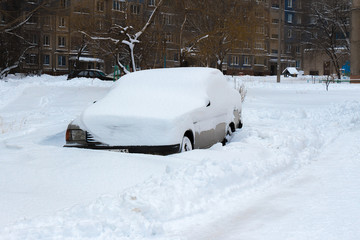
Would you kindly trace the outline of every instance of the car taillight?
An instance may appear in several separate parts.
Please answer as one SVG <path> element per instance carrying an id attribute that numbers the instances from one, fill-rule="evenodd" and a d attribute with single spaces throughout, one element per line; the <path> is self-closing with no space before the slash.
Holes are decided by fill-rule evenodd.
<path id="1" fill-rule="evenodd" d="M 66 132 L 66 141 L 85 141 L 86 139 L 86 132 L 80 129 L 68 129 Z"/>
<path id="2" fill-rule="evenodd" d="M 67 129 L 66 134 L 66 141 L 71 141 L 71 130 L 69 129 Z"/>

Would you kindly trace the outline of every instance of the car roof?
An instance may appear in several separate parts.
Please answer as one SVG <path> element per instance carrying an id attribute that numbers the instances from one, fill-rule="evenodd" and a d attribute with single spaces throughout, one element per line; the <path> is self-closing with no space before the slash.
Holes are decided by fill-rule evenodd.
<path id="1" fill-rule="evenodd" d="M 201 85 L 208 84 L 210 79 L 215 78 L 223 77 L 223 74 L 219 70 L 211 68 L 197 67 L 187 67 L 183 68 L 173 68 L 153 69 L 134 72 L 130 74 L 125 75 L 121 80 L 123 82 L 139 84 L 146 85 L 150 85 L 154 84 L 159 85 L 166 85 L 174 87 L 182 86 L 187 85 Z"/>

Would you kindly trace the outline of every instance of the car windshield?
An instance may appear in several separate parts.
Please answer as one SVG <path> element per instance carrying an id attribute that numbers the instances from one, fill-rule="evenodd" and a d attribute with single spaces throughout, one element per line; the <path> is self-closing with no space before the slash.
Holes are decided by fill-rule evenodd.
<path id="1" fill-rule="evenodd" d="M 79 71 L 78 77 L 86 77 L 87 73 L 87 71 L 81 71 L 80 73 Z"/>

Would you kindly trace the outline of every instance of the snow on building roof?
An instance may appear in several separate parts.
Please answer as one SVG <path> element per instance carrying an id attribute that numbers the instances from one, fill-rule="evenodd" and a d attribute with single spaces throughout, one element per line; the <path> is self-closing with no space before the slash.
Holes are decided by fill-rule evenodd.
<path id="1" fill-rule="evenodd" d="M 96 62 L 103 63 L 104 61 L 102 59 L 89 57 L 80 57 L 79 60 L 81 62 Z M 75 60 L 78 58 L 76 57 L 71 57 L 70 60 Z"/>

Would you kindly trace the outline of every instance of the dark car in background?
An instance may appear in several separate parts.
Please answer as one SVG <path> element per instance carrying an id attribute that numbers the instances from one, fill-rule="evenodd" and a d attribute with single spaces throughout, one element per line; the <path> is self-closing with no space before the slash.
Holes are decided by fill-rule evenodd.
<path id="1" fill-rule="evenodd" d="M 83 77 L 86 78 L 97 78 L 101 80 L 110 81 L 114 80 L 112 79 L 114 78 L 107 77 L 105 73 L 99 70 L 95 69 L 87 69 L 85 70 L 74 70 L 70 72 L 67 79 L 69 80 L 75 78 L 79 78 Z"/>

